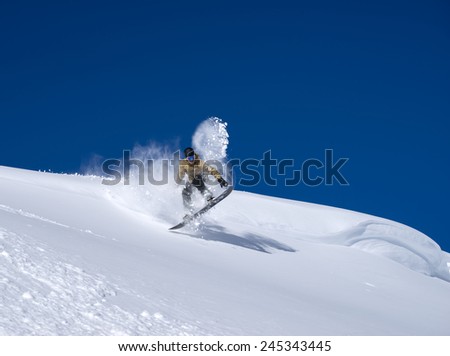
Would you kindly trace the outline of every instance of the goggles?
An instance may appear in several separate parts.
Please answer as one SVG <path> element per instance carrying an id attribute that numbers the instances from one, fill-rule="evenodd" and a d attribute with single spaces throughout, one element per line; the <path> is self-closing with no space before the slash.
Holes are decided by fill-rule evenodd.
<path id="1" fill-rule="evenodd" d="M 189 162 L 193 162 L 195 160 L 195 156 L 193 155 L 188 156 L 186 157 Z"/>

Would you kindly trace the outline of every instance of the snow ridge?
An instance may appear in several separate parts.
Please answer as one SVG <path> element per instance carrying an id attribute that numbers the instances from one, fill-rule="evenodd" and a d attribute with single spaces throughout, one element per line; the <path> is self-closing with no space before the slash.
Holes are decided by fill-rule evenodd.
<path id="1" fill-rule="evenodd" d="M 444 266 L 445 257 L 440 248 L 434 241 L 418 231 L 407 227 L 385 222 L 372 220 L 368 220 L 360 223 L 356 226 L 325 238 L 330 243 L 354 247 L 367 252 L 389 258 L 415 271 L 431 276 L 441 278 L 450 282 L 450 274 Z"/>

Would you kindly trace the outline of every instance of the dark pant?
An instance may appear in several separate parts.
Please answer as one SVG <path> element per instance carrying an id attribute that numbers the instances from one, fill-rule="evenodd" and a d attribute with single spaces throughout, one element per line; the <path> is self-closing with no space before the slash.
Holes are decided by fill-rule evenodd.
<path id="1" fill-rule="evenodd" d="M 188 182 L 182 192 L 183 202 L 185 208 L 190 209 L 192 208 L 192 195 L 194 192 L 194 188 L 198 189 L 202 195 L 209 192 L 200 174 L 193 179 L 192 183 Z"/>

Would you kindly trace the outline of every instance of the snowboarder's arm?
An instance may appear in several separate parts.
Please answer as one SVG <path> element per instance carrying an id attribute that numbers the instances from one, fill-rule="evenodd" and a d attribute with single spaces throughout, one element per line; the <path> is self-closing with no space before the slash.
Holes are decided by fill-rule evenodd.
<path id="1" fill-rule="evenodd" d="M 213 167 L 209 166 L 205 164 L 205 167 L 207 167 L 208 173 L 212 175 L 216 178 L 219 183 L 221 187 L 228 187 L 229 184 L 228 183 L 221 175 L 218 171 L 218 170 Z"/>
<path id="2" fill-rule="evenodd" d="M 209 174 L 214 176 L 217 180 L 219 180 L 223 179 L 221 175 L 217 169 L 213 167 L 206 164 L 203 165 L 203 170 Z"/>

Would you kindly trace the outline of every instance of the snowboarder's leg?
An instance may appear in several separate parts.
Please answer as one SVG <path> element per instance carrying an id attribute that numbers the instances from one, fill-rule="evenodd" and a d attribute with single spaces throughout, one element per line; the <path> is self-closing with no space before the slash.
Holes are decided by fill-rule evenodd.
<path id="1" fill-rule="evenodd" d="M 213 199 L 213 195 L 205 186 L 205 190 L 202 193 L 202 194 L 207 202 L 211 201 Z"/>
<path id="2" fill-rule="evenodd" d="M 192 212 L 193 208 L 192 197 L 193 190 L 193 186 L 190 184 L 188 182 L 182 192 L 183 202 L 183 204 L 186 210 L 190 212 Z"/>
<path id="3" fill-rule="evenodd" d="M 195 177 L 192 183 L 201 193 L 207 202 L 213 199 L 213 195 L 207 188 L 203 180 L 201 175 L 199 175 Z"/>

